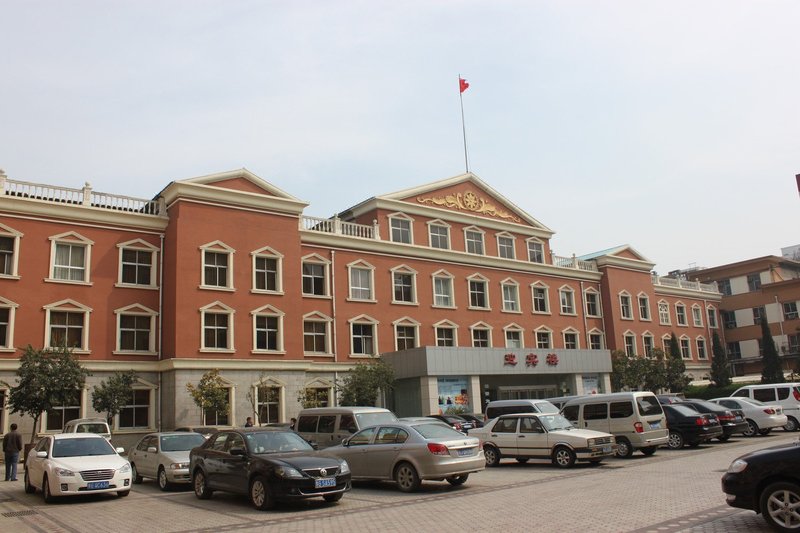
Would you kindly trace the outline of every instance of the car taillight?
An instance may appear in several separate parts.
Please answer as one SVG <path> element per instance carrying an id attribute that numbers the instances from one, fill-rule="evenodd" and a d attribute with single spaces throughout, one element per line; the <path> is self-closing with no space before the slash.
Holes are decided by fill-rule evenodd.
<path id="1" fill-rule="evenodd" d="M 460 423 L 456 422 L 453 426 L 455 430 L 460 431 L 462 431 L 462 426 Z"/>
<path id="2" fill-rule="evenodd" d="M 709 424 L 709 420 L 704 417 L 699 417 L 695 419 L 695 424 L 699 426 L 704 426 Z"/>
<path id="3" fill-rule="evenodd" d="M 430 452 L 435 455 L 440 455 L 449 456 L 450 454 L 449 450 L 445 445 L 437 443 L 428 443 L 427 446 Z"/>
<path id="4" fill-rule="evenodd" d="M 800 401 L 800 390 L 799 390 L 796 388 L 794 388 L 793 391 L 793 395 L 795 399 L 795 400 Z"/>
<path id="5" fill-rule="evenodd" d="M 636 433 L 643 433 L 643 426 L 641 422 L 636 422 L 634 425 L 634 426 Z"/>
<path id="6" fill-rule="evenodd" d="M 772 415 L 776 414 L 776 411 L 772 408 L 767 408 L 763 410 L 766 414 Z"/>

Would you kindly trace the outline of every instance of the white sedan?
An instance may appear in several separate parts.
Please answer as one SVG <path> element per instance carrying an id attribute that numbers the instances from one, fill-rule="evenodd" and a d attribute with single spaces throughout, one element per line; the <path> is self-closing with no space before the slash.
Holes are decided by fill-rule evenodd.
<path id="1" fill-rule="evenodd" d="M 766 435 L 774 428 L 782 427 L 787 424 L 788 417 L 783 414 L 783 408 L 779 405 L 766 404 L 757 400 L 747 398 L 735 397 L 726 397 L 709 400 L 727 408 L 740 409 L 744 412 L 748 425 L 748 430 L 742 434 L 749 437 L 757 436 L 757 434 Z"/>
<path id="2" fill-rule="evenodd" d="M 116 449 L 101 435 L 81 433 L 83 434 L 58 434 L 44 436 L 28 455 L 25 464 L 24 484 L 26 493 L 32 494 L 38 489 L 42 490 L 45 502 L 52 503 L 56 497 L 81 494 L 115 492 L 120 497 L 128 496 L 132 480 L 130 463 L 118 454 L 124 451 L 121 447 Z"/>

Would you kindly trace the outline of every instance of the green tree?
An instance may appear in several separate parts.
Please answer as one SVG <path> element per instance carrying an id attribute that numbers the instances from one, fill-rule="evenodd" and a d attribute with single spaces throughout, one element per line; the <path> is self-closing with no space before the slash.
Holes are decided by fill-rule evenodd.
<path id="1" fill-rule="evenodd" d="M 712 339 L 712 354 L 711 381 L 718 387 L 723 387 L 728 386 L 731 382 L 730 369 L 726 353 L 721 343 L 718 333 L 714 331 Z"/>
<path id="2" fill-rule="evenodd" d="M 682 357 L 679 343 L 674 331 L 671 335 L 669 343 L 669 350 L 665 362 L 665 378 L 667 387 L 673 392 L 681 392 L 688 384 L 690 380 L 685 374 L 686 367 Z"/>
<path id="3" fill-rule="evenodd" d="M 124 372 L 116 372 L 103 381 L 98 385 L 94 386 L 92 393 L 92 405 L 95 411 L 105 413 L 110 427 L 113 417 L 119 413 L 124 406 L 129 405 L 133 398 L 133 385 L 136 381 L 138 375 L 133 371 L 126 371 Z"/>
<path id="4" fill-rule="evenodd" d="M 228 390 L 219 374 L 219 369 L 213 369 L 203 374 L 197 386 L 191 383 L 187 383 L 186 388 L 195 403 L 202 411 L 202 423 L 206 424 L 206 412 L 210 411 L 218 413 L 227 411 L 229 400 Z"/>
<path id="5" fill-rule="evenodd" d="M 666 357 L 662 349 L 654 348 L 652 351 L 652 359 L 645 359 L 648 364 L 643 370 L 644 374 L 643 378 L 644 384 L 644 390 L 648 390 L 654 392 L 658 392 L 664 389 L 668 386 L 665 362 Z"/>
<path id="6" fill-rule="evenodd" d="M 761 318 L 761 328 L 762 336 L 761 340 L 762 358 L 762 372 L 761 383 L 784 383 L 784 379 L 783 372 L 775 344 L 765 317 Z"/>
<path id="7" fill-rule="evenodd" d="M 86 378 L 89 374 L 69 348 L 64 346 L 38 350 L 28 345 L 20 360 L 17 372 L 17 385 L 9 385 L 8 405 L 12 412 L 30 416 L 34 420 L 30 443 L 34 443 L 41 414 L 59 406 L 65 405 L 84 387 Z"/>
<path id="8" fill-rule="evenodd" d="M 611 352 L 612 368 L 611 379 L 612 391 L 621 391 L 627 387 L 630 360 L 626 353 L 621 350 L 615 350 Z"/>
<path id="9" fill-rule="evenodd" d="M 375 360 L 374 362 L 358 364 L 344 376 L 342 385 L 338 389 L 341 399 L 340 404 L 344 406 L 376 406 L 378 396 L 381 391 L 385 393 L 391 390 L 395 380 L 393 368 L 382 360 Z"/>

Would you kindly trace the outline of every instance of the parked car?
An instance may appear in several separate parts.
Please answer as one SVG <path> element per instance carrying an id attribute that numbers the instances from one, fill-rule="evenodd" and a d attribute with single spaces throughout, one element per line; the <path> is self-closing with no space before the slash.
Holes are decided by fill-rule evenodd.
<path id="1" fill-rule="evenodd" d="M 483 415 L 481 415 L 470 413 L 460 413 L 457 415 L 472 423 L 474 428 L 483 427 L 484 424 Z"/>
<path id="2" fill-rule="evenodd" d="M 437 418 L 429 417 L 403 417 L 398 419 L 400 422 L 409 423 L 434 423 L 450 427 L 448 423 L 441 420 Z"/>
<path id="3" fill-rule="evenodd" d="M 515 458 L 519 462 L 524 463 L 531 459 L 549 459 L 556 466 L 565 468 L 573 466 L 576 461 L 600 462 L 605 458 L 613 456 L 616 449 L 614 436 L 608 433 L 576 428 L 562 414 L 524 413 L 522 414 L 503 415 L 487 423 L 484 427 L 472 430 L 470 436 L 479 438 L 483 444 L 484 454 L 487 466 L 496 467 L 503 457 Z"/>
<path id="4" fill-rule="evenodd" d="M 81 419 L 73 419 L 66 423 L 62 432 L 63 433 L 92 433 L 101 435 L 107 439 L 111 439 L 111 432 L 107 420 L 100 418 L 85 418 Z"/>
<path id="5" fill-rule="evenodd" d="M 744 386 L 736 390 L 731 396 L 736 397 L 752 398 L 770 404 L 779 404 L 783 409 L 784 413 L 787 417 L 787 424 L 783 427 L 787 431 L 797 431 L 800 427 L 800 382 L 794 382 L 792 383 L 770 384 L 761 384 Z"/>
<path id="6" fill-rule="evenodd" d="M 459 416 L 446 414 L 440 415 L 433 414 L 428 417 L 437 419 L 447 424 L 455 430 L 464 433 L 466 433 L 474 427 L 473 423 Z"/>
<path id="7" fill-rule="evenodd" d="M 800 501 L 800 444 L 793 442 L 788 444 L 773 447 L 749 453 L 734 460 L 721 480 L 723 492 L 727 494 L 726 503 L 733 507 L 751 510 L 761 514 L 767 523 L 778 531 L 797 531 L 800 527 L 800 512 L 797 508 Z"/>
<path id="8" fill-rule="evenodd" d="M 131 464 L 133 483 L 141 483 L 145 477 L 156 479 L 161 490 L 168 490 L 174 484 L 188 484 L 191 480 L 189 468 L 189 454 L 191 449 L 203 445 L 207 439 L 202 435 L 194 432 L 161 432 L 145 435 L 128 454 L 128 459 Z"/>
<path id="9" fill-rule="evenodd" d="M 277 502 L 321 497 L 328 502 L 338 502 L 351 487 L 351 476 L 348 461 L 314 450 L 310 444 L 293 431 L 281 428 L 266 427 L 223 430 L 210 437 L 201 447 L 190 450 L 190 467 L 195 495 L 199 499 L 208 499 L 217 490 L 247 495 L 255 508 L 261 510 L 274 508 Z"/>
<path id="10" fill-rule="evenodd" d="M 752 437 L 758 434 L 765 435 L 769 434 L 772 429 L 785 426 L 788 422 L 788 418 L 783 412 L 781 405 L 768 405 L 760 401 L 748 398 L 738 398 L 727 397 L 709 400 L 729 409 L 739 409 L 743 411 L 745 417 L 749 427 L 747 431 L 742 434 L 746 436 Z"/>
<path id="11" fill-rule="evenodd" d="M 525 413 L 533 413 L 537 412 L 548 413 L 558 413 L 559 409 L 547 400 L 537 399 L 520 399 L 516 400 L 500 400 L 490 401 L 487 405 L 485 411 L 485 422 L 504 414 Z"/>
<path id="12" fill-rule="evenodd" d="M 749 430 L 749 426 L 746 421 L 744 414 L 740 409 L 730 409 L 706 400 L 694 399 L 685 399 L 681 404 L 690 406 L 701 413 L 708 413 L 716 415 L 723 430 L 723 436 L 717 437 L 720 442 L 726 442 L 734 434 L 743 434 Z"/>
<path id="13" fill-rule="evenodd" d="M 685 396 L 681 393 L 676 394 L 660 394 L 656 395 L 658 400 L 662 405 L 680 403 L 685 401 Z"/>
<path id="14" fill-rule="evenodd" d="M 131 464 L 118 454 L 125 452 L 123 448 L 114 448 L 107 439 L 100 435 L 89 433 L 63 433 L 44 436 L 29 453 L 25 461 L 24 484 L 25 492 L 30 494 L 35 493 L 37 489 L 42 490 L 45 502 L 52 503 L 57 497 L 93 493 L 102 493 L 115 492 L 119 498 L 128 496 L 131 488 Z"/>
<path id="15" fill-rule="evenodd" d="M 442 423 L 422 421 L 418 422 L 400 422 L 369 427 L 344 440 L 341 445 L 329 448 L 325 451 L 346 460 L 350 466 L 353 479 L 368 480 L 394 480 L 401 491 L 410 492 L 417 490 L 423 480 L 445 480 L 453 486 L 465 484 L 470 474 L 485 469 L 485 462 L 479 439 L 461 433 Z"/>
<path id="16" fill-rule="evenodd" d="M 210 426 L 185 426 L 174 429 L 174 431 L 179 432 L 191 432 L 201 434 L 206 440 L 216 433 L 221 430 L 216 427 Z"/>
<path id="17" fill-rule="evenodd" d="M 398 421 L 396 415 L 385 408 L 371 407 L 329 407 L 304 409 L 300 412 L 294 429 L 306 440 L 316 445 L 321 449 L 336 445 L 361 429 L 378 424 Z"/>
<path id="18" fill-rule="evenodd" d="M 723 434 L 723 430 L 716 416 L 712 414 L 701 413 L 686 405 L 678 404 L 661 405 L 666 417 L 669 436 L 667 446 L 671 449 L 681 449 L 686 443 L 691 447 L 696 447 L 701 443 L 719 437 Z"/>

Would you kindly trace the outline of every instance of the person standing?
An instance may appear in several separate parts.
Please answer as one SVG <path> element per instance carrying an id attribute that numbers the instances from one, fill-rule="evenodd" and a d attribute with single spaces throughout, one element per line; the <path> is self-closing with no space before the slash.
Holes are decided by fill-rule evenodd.
<path id="1" fill-rule="evenodd" d="M 5 466 L 5 481 L 17 481 L 17 468 L 20 452 L 23 448 L 22 436 L 17 430 L 17 424 L 13 422 L 10 426 L 10 432 L 3 437 L 2 446 L 4 454 Z"/>
<path id="2" fill-rule="evenodd" d="M 251 427 L 253 427 L 253 421 L 252 417 L 247 417 L 246 420 L 244 427 L 246 428 Z"/>

